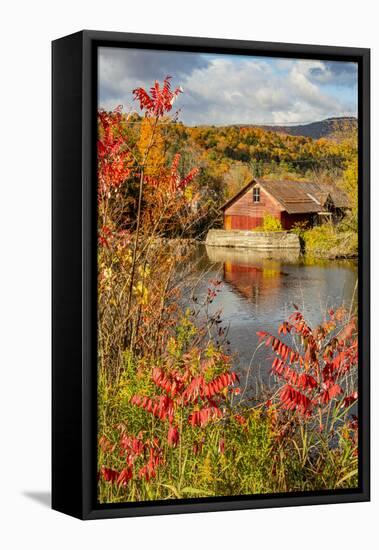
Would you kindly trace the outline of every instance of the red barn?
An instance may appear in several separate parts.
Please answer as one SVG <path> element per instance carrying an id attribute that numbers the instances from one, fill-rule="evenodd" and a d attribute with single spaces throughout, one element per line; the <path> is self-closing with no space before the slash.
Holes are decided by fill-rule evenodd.
<path id="1" fill-rule="evenodd" d="M 291 229 L 296 223 L 306 222 L 311 226 L 326 220 L 336 220 L 342 218 L 349 206 L 349 201 L 347 195 L 333 186 L 311 182 L 268 180 L 262 180 L 254 179 L 244 187 L 221 207 L 224 218 L 224 229 L 250 230 L 262 226 L 264 216 L 269 214 L 280 220 L 283 229 Z"/>

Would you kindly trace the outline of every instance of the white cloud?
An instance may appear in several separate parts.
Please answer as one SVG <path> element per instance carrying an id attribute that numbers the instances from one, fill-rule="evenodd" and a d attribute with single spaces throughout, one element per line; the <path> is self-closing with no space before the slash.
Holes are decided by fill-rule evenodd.
<path id="1" fill-rule="evenodd" d="M 117 104 L 123 104 L 126 109 L 133 108 L 131 90 L 138 86 L 149 87 L 155 79 L 162 80 L 168 73 L 174 76 L 173 84 L 183 86 L 185 92 L 180 95 L 177 106 L 181 108 L 181 119 L 188 124 L 278 123 L 305 122 L 323 119 L 332 116 L 356 115 L 356 86 L 355 65 L 351 64 L 310 60 L 272 59 L 217 55 L 211 56 L 174 52 L 102 49 L 99 66 L 100 106 L 113 109 Z"/>

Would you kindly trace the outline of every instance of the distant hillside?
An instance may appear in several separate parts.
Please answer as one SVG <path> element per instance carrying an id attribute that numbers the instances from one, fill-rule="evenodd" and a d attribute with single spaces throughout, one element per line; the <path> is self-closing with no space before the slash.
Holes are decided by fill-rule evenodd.
<path id="1" fill-rule="evenodd" d="M 200 126 L 186 126 L 181 123 L 163 125 L 156 130 L 157 140 L 163 144 L 170 160 L 179 152 L 181 156 L 180 165 L 183 175 L 196 166 L 199 170 L 198 181 L 202 187 L 213 188 L 214 196 L 230 196 L 254 176 L 257 177 L 274 176 L 278 179 L 312 179 L 322 177 L 324 182 L 335 181 L 346 168 L 346 163 L 357 155 L 357 119 L 345 117 L 329 119 L 306 125 L 260 127 L 256 125 Z M 140 141 L 141 124 L 131 124 L 127 131 L 130 144 Z"/>
<path id="2" fill-rule="evenodd" d="M 296 136 L 301 136 L 310 137 L 314 139 L 325 138 L 332 139 L 336 141 L 340 141 L 357 129 L 358 125 L 356 117 L 335 117 L 303 125 L 279 126 L 269 125 L 271 126 L 259 126 L 262 128 L 269 131 Z"/>
<path id="3" fill-rule="evenodd" d="M 312 181 L 335 186 L 340 184 L 346 173 L 354 180 L 355 176 L 354 168 L 351 164 L 352 160 L 357 159 L 357 121 L 353 118 L 333 119 L 295 127 L 272 127 L 268 129 L 251 124 L 245 125 L 238 124 L 225 126 L 187 126 L 180 122 L 172 124 L 162 124 L 155 128 L 155 147 L 150 159 L 166 158 L 169 166 L 180 154 L 179 167 L 181 176 L 185 177 L 193 168 L 199 169 L 191 191 L 193 197 L 199 197 L 209 205 L 219 222 L 219 206 L 236 193 L 254 177 L 281 180 Z M 132 124 L 125 124 L 125 136 L 130 144 L 138 144 L 140 152 L 150 139 L 148 131 L 152 132 L 152 126 L 148 124 L 138 124 L 144 120 L 136 114 Z M 310 138 L 310 133 L 318 137 L 322 135 L 320 139 Z M 304 134 L 308 135 L 292 135 L 288 132 Z"/>

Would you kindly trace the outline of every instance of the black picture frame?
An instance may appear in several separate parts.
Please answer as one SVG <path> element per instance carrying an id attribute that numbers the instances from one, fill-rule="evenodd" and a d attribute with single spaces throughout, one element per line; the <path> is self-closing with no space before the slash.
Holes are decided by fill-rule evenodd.
<path id="1" fill-rule="evenodd" d="M 85 30 L 52 42 L 52 129 L 53 189 L 52 204 L 53 222 L 52 277 L 53 281 L 52 304 L 52 508 L 81 519 L 89 519 L 227 510 L 368 501 L 370 497 L 370 192 L 370 49 L 153 35 L 107 32 Z M 138 48 L 253 55 L 307 59 L 354 61 L 358 63 L 359 98 L 358 103 L 359 165 L 359 319 L 360 357 L 359 394 L 359 489 L 300 493 L 209 498 L 168 501 L 100 505 L 96 503 L 96 308 L 97 296 L 96 273 L 96 124 L 97 92 L 97 50 L 98 46 L 118 46 Z"/>

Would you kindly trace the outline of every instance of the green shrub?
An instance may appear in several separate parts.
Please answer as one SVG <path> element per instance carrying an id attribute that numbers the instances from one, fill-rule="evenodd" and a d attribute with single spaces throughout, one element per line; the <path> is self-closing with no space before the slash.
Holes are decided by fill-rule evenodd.
<path id="1" fill-rule="evenodd" d="M 304 235 L 304 234 L 309 228 L 309 223 L 307 222 L 296 222 L 293 226 L 291 230 L 291 232 L 295 233 L 297 235 L 302 239 Z"/>
<path id="2" fill-rule="evenodd" d="M 283 231 L 283 229 L 280 220 L 275 217 L 275 216 L 268 214 L 266 214 L 263 218 L 263 222 L 261 227 L 257 228 L 257 230 L 265 231 L 266 232 L 270 232 Z"/>
<path id="3" fill-rule="evenodd" d="M 330 224 L 319 225 L 308 230 L 303 231 L 301 237 L 304 243 L 304 247 L 305 253 L 310 255 L 334 258 L 341 257 L 352 257 L 357 254 L 358 244 L 358 237 L 356 232 L 352 231 L 344 231 L 342 226 L 334 226 Z"/>

